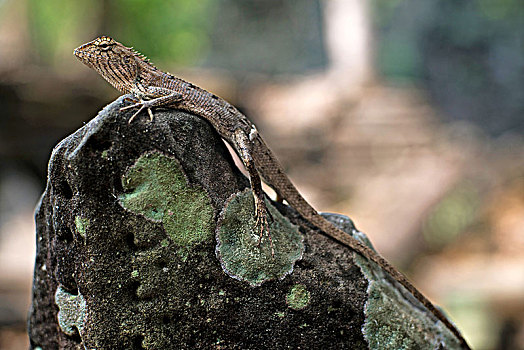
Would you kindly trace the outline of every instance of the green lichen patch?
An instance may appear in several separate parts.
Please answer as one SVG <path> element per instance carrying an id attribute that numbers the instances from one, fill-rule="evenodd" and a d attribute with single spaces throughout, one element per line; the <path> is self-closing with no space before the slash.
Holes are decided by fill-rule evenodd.
<path id="1" fill-rule="evenodd" d="M 274 247 L 274 256 L 272 256 L 270 244 L 266 235 L 259 245 L 259 233 L 255 228 L 254 205 L 253 195 L 249 189 L 240 193 L 233 195 L 222 212 L 217 231 L 217 246 L 216 251 L 225 272 L 232 277 L 247 282 L 253 286 L 257 286 L 268 280 L 281 279 L 292 272 L 294 263 L 301 258 L 304 249 L 303 238 L 299 232 L 298 227 L 294 225 L 267 201 L 265 201 L 273 220 L 270 220 L 269 230 Z"/>
<path id="2" fill-rule="evenodd" d="M 66 335 L 73 335 L 75 332 L 76 327 L 81 337 L 82 335 L 87 313 L 87 307 L 85 299 L 81 294 L 75 295 L 68 293 L 59 285 L 55 293 L 55 302 L 59 309 L 58 316 L 58 322 L 61 329 Z"/>
<path id="3" fill-rule="evenodd" d="M 84 239 L 86 236 L 86 232 L 88 228 L 89 224 L 89 220 L 81 217 L 79 216 L 75 216 L 75 224 L 76 230 Z"/>
<path id="4" fill-rule="evenodd" d="M 358 254 L 355 254 L 355 261 L 368 281 L 368 299 L 364 308 L 365 320 L 362 330 L 370 349 L 460 349 L 460 343 L 447 327 L 440 322 L 436 322 L 427 310 L 407 291 L 401 292 L 400 286 L 393 285 L 379 266 Z M 351 235 L 373 249 L 372 244 L 364 233 L 358 231 L 348 217 L 337 214 L 321 214 L 337 227 Z"/>
<path id="5" fill-rule="evenodd" d="M 162 223 L 166 232 L 174 243 L 179 246 L 181 255 L 186 256 L 192 244 L 212 238 L 214 225 L 214 211 L 210 200 L 206 192 L 198 186 L 189 185 L 178 161 L 159 152 L 150 152 L 141 156 L 122 178 L 122 184 L 126 193 L 120 196 L 120 203 L 125 209 L 143 216 L 153 221 Z"/>
<path id="6" fill-rule="evenodd" d="M 296 310 L 300 310 L 305 308 L 309 304 L 310 300 L 310 293 L 307 289 L 303 284 L 297 284 L 292 287 L 290 291 L 286 297 L 286 302 L 289 308 Z"/>
<path id="7" fill-rule="evenodd" d="M 442 322 L 436 322 L 430 317 L 429 311 L 423 311 L 421 304 L 414 307 L 413 303 L 420 304 L 415 300 L 409 300 L 394 286 L 387 280 L 376 264 L 372 263 L 360 256 L 356 256 L 356 261 L 365 275 L 369 279 L 368 292 L 368 300 L 364 310 L 366 317 L 363 327 L 363 333 L 371 349 L 382 349 L 386 348 L 403 349 L 434 349 L 442 347 L 448 349 L 461 349 L 460 344 L 456 338 Z"/>

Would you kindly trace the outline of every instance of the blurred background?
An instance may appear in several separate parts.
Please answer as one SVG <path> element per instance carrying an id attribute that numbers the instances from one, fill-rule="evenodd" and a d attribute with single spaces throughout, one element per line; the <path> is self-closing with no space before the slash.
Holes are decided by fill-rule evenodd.
<path id="1" fill-rule="evenodd" d="M 95 116 L 96 112 L 119 95 L 112 87 L 74 58 L 72 49 L 104 33 L 146 54 L 159 68 L 170 71 L 226 98 L 253 119 L 301 192 L 319 210 L 348 214 L 388 260 L 405 272 L 430 299 L 442 306 L 476 349 L 524 349 L 524 3 L 520 0 L 322 0 L 102 0 L 80 1 L 0 0 L 0 349 L 28 349 L 25 321 L 29 303 L 35 248 L 33 210 L 46 184 L 46 165 L 53 146 Z"/>

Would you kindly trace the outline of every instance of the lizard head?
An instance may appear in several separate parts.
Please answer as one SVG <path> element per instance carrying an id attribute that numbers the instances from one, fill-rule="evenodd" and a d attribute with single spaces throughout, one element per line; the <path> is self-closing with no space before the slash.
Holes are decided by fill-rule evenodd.
<path id="1" fill-rule="evenodd" d="M 103 78 L 116 88 L 122 92 L 131 92 L 133 85 L 137 78 L 142 66 L 147 65 L 151 66 L 146 58 L 131 48 L 127 47 L 107 36 L 101 36 L 75 49 L 73 53 L 84 64 L 98 72 Z"/>

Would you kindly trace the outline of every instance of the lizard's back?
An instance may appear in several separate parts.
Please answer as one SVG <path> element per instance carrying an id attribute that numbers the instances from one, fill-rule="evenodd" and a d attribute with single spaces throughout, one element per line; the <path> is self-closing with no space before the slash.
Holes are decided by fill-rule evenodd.
<path id="1" fill-rule="evenodd" d="M 210 92 L 182 79 L 168 73 L 159 70 L 153 67 L 143 66 L 140 69 L 140 75 L 139 80 L 145 86 L 151 86 L 168 89 L 181 94 L 183 98 L 172 107 L 184 110 L 198 115 L 208 120 L 213 126 L 226 140 L 230 140 L 235 131 L 241 128 L 247 133 L 253 126 L 249 119 L 236 108 L 225 100 Z"/>

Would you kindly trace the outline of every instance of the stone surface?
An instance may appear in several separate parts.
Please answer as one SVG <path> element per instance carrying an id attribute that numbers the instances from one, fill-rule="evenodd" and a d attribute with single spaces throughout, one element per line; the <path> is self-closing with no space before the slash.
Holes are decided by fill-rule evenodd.
<path id="1" fill-rule="evenodd" d="M 351 349 L 380 348 L 380 344 L 416 344 L 418 348 L 454 348 L 454 339 L 440 335 L 449 333 L 431 318 L 418 303 L 403 292 L 378 269 L 360 257 L 356 263 L 352 252 L 315 231 L 289 207 L 268 201 L 275 220 L 275 259 L 271 258 L 266 238 L 259 248 L 256 233 L 251 232 L 250 199 L 247 180 L 238 170 L 221 140 L 205 121 L 186 113 L 172 110 L 158 110 L 152 123 L 144 113 L 131 124 L 126 123 L 132 112 L 120 113 L 122 97 L 108 106 L 95 118 L 54 148 L 49 164 L 47 186 L 36 212 L 37 244 L 32 307 L 29 320 L 29 333 L 32 349 L 231 349 L 346 348 Z M 347 218 L 328 214 L 329 219 L 344 227 L 347 232 L 362 237 Z M 413 337 L 412 320 L 417 321 L 417 337 Z M 404 316 L 396 318 L 393 327 L 390 320 L 400 310 Z"/>

